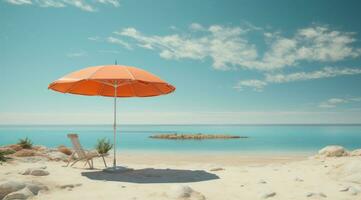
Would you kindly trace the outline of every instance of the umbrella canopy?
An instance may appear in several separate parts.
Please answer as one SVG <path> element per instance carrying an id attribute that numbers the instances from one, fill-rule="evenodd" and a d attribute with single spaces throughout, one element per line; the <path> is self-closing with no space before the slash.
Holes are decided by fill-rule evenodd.
<path id="1" fill-rule="evenodd" d="M 75 94 L 79 95 L 96 96 L 114 97 L 114 142 L 114 154 L 113 169 L 117 170 L 116 163 L 116 99 L 119 97 L 148 97 L 168 94 L 174 91 L 175 87 L 167 83 L 156 76 L 144 70 L 134 67 L 115 65 L 107 65 L 105 66 L 99 66 L 89 67 L 69 74 L 51 83 L 48 88 L 58 92 Z"/>
<path id="2" fill-rule="evenodd" d="M 170 93 L 174 91 L 175 87 L 167 83 L 156 76 L 144 70 L 134 67 L 115 65 L 110 65 L 106 66 L 101 66 L 89 67 L 69 74 L 55 81 L 49 85 L 49 89 L 64 93 L 93 96 L 124 97 L 146 97 L 162 95 Z"/>

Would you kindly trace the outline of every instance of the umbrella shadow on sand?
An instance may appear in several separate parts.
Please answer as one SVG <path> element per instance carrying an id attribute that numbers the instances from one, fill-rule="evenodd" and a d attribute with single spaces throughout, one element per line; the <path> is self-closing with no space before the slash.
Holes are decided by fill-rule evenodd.
<path id="1" fill-rule="evenodd" d="M 179 183 L 198 182 L 219 179 L 217 175 L 207 172 L 203 170 L 191 170 L 169 169 L 162 169 L 147 168 L 143 169 L 131 170 L 117 173 L 109 173 L 101 171 L 94 171 L 82 172 L 81 175 L 93 180 L 114 181 L 120 182 L 139 183 Z"/>

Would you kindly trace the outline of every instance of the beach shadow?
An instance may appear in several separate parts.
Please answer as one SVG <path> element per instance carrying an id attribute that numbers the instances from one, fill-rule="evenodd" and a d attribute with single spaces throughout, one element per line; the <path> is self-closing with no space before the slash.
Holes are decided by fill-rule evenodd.
<path id="1" fill-rule="evenodd" d="M 162 169 L 147 168 L 143 169 L 132 170 L 116 173 L 109 173 L 101 171 L 96 171 L 82 172 L 81 175 L 93 180 L 101 180 L 122 182 L 137 183 L 179 183 L 198 182 L 219 179 L 217 175 L 201 170 L 191 170 L 169 169 Z"/>

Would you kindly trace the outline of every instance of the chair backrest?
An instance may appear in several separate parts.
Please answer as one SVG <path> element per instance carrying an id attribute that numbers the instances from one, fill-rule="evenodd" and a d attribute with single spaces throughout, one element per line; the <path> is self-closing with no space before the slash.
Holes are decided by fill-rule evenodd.
<path id="1" fill-rule="evenodd" d="M 85 158 L 86 156 L 86 154 L 80 143 L 79 138 L 77 134 L 68 134 L 68 139 L 69 137 L 73 145 L 73 147 L 75 152 L 79 158 Z"/>

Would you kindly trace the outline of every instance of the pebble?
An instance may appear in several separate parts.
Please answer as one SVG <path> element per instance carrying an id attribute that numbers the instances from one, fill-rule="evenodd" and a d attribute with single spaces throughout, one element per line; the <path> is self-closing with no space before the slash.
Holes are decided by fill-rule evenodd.
<path id="1" fill-rule="evenodd" d="M 275 196 L 276 194 L 276 192 L 266 192 L 264 193 L 260 196 L 264 199 L 270 198 Z"/>

